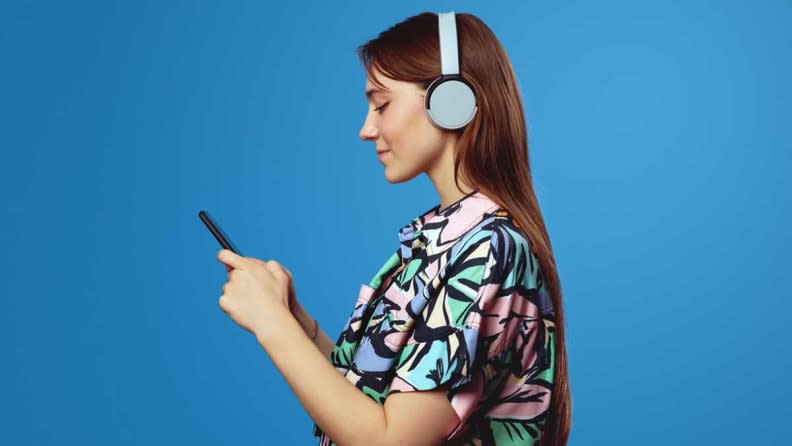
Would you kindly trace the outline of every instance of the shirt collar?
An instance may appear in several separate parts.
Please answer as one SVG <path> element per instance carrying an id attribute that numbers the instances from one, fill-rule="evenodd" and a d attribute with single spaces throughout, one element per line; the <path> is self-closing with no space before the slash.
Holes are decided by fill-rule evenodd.
<path id="1" fill-rule="evenodd" d="M 439 203 L 421 214 L 399 229 L 398 233 L 400 244 L 402 261 L 407 261 L 415 256 L 422 250 L 426 249 L 430 255 L 451 245 L 447 242 L 458 239 L 469 229 L 484 219 L 487 215 L 497 210 L 501 207 L 477 188 L 443 209 L 440 209 Z"/>

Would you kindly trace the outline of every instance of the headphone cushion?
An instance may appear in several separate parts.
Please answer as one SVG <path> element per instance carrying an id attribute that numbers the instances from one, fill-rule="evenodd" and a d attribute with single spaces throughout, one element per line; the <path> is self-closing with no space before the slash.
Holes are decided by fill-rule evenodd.
<path id="1" fill-rule="evenodd" d="M 477 110 L 475 95 L 469 85 L 458 79 L 446 79 L 428 88 L 429 94 L 425 103 L 427 117 L 441 128 L 450 129 L 455 129 L 463 127 L 471 121 Z"/>

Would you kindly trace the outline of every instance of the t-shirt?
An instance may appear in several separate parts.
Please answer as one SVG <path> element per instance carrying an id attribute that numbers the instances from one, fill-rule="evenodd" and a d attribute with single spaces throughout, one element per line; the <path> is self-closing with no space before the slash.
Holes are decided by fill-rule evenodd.
<path id="1" fill-rule="evenodd" d="M 555 358 L 555 329 L 553 308 L 537 257 L 532 253 L 530 241 L 507 212 L 477 189 L 442 210 L 438 204 L 399 229 L 399 246 L 367 284 L 362 284 L 352 312 L 332 351 L 330 360 L 338 372 L 381 406 L 391 393 L 443 388 L 461 423 L 446 437 L 445 445 L 534 445 L 541 437 L 552 394 Z M 336 445 L 315 423 L 313 432 L 321 446 Z"/>

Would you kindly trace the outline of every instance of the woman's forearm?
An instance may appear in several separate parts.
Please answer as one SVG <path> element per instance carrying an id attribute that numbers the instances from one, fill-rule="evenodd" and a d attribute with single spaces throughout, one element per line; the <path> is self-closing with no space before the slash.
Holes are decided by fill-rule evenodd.
<path id="1" fill-rule="evenodd" d="M 332 351 L 335 347 L 335 342 L 324 333 L 320 326 L 315 342 L 315 344 L 321 352 L 324 357 L 330 360 L 330 356 Z"/>
<path id="2" fill-rule="evenodd" d="M 324 357 L 330 360 L 330 355 L 335 346 L 335 341 L 328 337 L 326 333 L 322 329 L 320 324 L 315 341 L 314 342 L 315 346 L 319 349 Z M 314 320 L 301 306 L 293 312 L 295 319 L 297 320 L 304 331 L 309 337 L 313 335 L 314 325 Z"/>
<path id="3" fill-rule="evenodd" d="M 297 320 L 287 313 L 275 327 L 267 327 L 266 332 L 260 331 L 255 335 L 308 414 L 319 427 L 337 444 L 346 446 L 365 445 L 376 445 L 386 438 L 387 426 L 384 407 L 366 395 L 340 374 L 316 347 L 311 341 Z"/>

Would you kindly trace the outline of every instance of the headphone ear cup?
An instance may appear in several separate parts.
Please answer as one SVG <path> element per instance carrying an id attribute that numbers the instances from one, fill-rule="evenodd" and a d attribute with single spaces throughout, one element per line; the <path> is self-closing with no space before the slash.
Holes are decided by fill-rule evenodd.
<path id="1" fill-rule="evenodd" d="M 442 77 L 435 80 L 428 88 L 425 103 L 425 112 L 430 121 L 440 128 L 451 130 L 463 127 L 473 119 L 477 110 L 475 94 L 469 85 L 457 77 Z"/>

